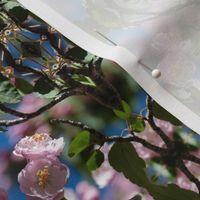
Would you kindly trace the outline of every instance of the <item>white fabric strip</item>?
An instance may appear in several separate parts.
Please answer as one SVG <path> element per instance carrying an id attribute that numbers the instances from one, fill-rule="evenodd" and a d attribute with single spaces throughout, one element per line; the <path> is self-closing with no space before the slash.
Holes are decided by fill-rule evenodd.
<path id="1" fill-rule="evenodd" d="M 145 38 L 143 46 L 141 42 L 138 46 L 138 50 L 126 45 L 129 43 L 137 44 L 137 34 L 131 36 L 130 40 L 117 42 L 118 46 L 115 46 L 98 36 L 98 32 L 103 34 L 106 33 L 106 37 L 110 36 L 112 30 L 106 31 L 101 27 L 100 28 L 91 26 L 91 32 L 84 30 L 83 26 L 75 23 L 63 14 L 65 13 L 57 10 L 55 6 L 55 2 L 58 4 L 64 1 L 46 0 L 19 0 L 19 2 L 32 12 L 38 16 L 60 32 L 66 37 L 82 48 L 100 57 L 115 61 L 117 63 L 133 77 L 144 89 L 150 95 L 163 107 L 189 127 L 198 133 L 200 133 L 200 128 L 199 124 L 200 120 L 200 109 L 192 109 L 195 107 L 190 107 L 191 104 L 183 103 L 181 99 L 184 93 L 185 86 L 178 91 L 183 91 L 180 98 L 175 96 L 174 92 L 168 87 L 165 74 L 164 73 L 164 78 L 158 81 L 152 78 L 151 74 L 141 65 L 138 62 L 146 52 L 144 52 L 150 50 L 148 45 L 152 35 L 156 35 L 155 31 L 159 32 L 159 28 L 163 26 L 159 24 L 159 20 L 148 24 L 144 23 L 143 28 L 153 29 L 151 36 Z M 187 6 L 185 13 L 191 12 L 190 6 L 197 1 L 193 0 L 188 1 L 186 0 L 174 0 L 170 2 L 176 2 L 181 5 L 180 9 L 184 10 L 184 6 Z M 158 40 L 161 35 L 161 40 L 167 42 L 167 38 L 161 30 Z M 170 19 L 164 17 L 161 24 L 166 21 L 166 25 Z M 177 73 L 177 80 L 182 71 L 169 72 L 172 73 Z M 200 96 L 197 98 L 199 102 L 195 102 L 200 108 Z M 173 6 L 170 7 L 171 4 L 166 4 L 174 13 Z M 198 81 L 197 79 L 195 86 L 199 91 Z M 117 0 L 113 2 L 123 3 L 123 0 Z M 82 0 L 77 0 L 75 1 L 78 5 Z M 148 61 L 148 56 L 144 56 L 144 60 Z M 112 39 L 119 37 L 116 33 Z M 168 73 L 165 68 L 161 68 L 164 72 Z M 146 21 L 146 16 L 143 16 L 143 20 Z M 178 84 L 179 84 L 183 82 L 181 78 Z M 188 44 L 183 44 L 182 48 L 187 45 Z M 152 14 L 150 18 L 155 18 Z M 164 14 L 168 11 L 163 10 Z M 93 2 L 85 0 L 84 2 Z M 166 52 L 165 56 L 169 56 Z M 86 27 L 91 25 L 86 24 Z M 153 55 L 151 59 L 154 60 Z M 169 73 L 169 80 L 171 76 Z M 168 59 L 171 60 L 172 56 Z M 122 34 L 121 37 L 125 37 Z M 166 46 L 162 47 L 166 49 Z M 74 15 L 76 15 L 75 11 Z M 173 20 L 172 25 L 173 27 Z"/>

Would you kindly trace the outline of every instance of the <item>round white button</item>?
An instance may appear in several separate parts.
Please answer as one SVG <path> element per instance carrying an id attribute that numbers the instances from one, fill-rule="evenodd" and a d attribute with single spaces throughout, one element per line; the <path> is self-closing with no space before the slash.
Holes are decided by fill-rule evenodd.
<path id="1" fill-rule="evenodd" d="M 152 74 L 152 77 L 155 78 L 159 78 L 161 75 L 161 71 L 158 69 L 154 69 L 151 74 Z"/>

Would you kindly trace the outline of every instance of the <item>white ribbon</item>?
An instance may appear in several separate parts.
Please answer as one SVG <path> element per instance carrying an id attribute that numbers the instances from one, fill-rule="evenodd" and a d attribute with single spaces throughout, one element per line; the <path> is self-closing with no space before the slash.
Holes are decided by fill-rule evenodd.
<path id="1" fill-rule="evenodd" d="M 112 60 L 116 62 L 123 68 L 162 106 L 184 123 L 195 131 L 200 133 L 200 66 L 200 16 L 199 12 L 200 8 L 200 0 L 75 0 L 18 0 L 27 8 L 62 33 L 62 34 L 82 48 L 98 56 Z M 156 79 L 152 77 L 153 69 L 161 72 L 161 77 Z"/>

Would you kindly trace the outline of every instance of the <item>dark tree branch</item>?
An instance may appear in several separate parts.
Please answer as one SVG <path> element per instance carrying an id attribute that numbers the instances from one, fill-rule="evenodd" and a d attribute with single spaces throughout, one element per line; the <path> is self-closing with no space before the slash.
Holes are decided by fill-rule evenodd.
<path id="1" fill-rule="evenodd" d="M 83 67 L 77 68 L 72 67 L 69 65 L 65 64 L 61 67 L 63 68 L 58 72 L 58 76 L 60 72 L 65 73 L 67 76 L 68 72 L 70 74 L 76 74 L 80 75 L 89 76 L 91 73 L 87 67 Z"/>
<path id="2" fill-rule="evenodd" d="M 68 97 L 75 95 L 82 95 L 82 93 L 75 90 L 71 91 L 66 92 L 60 96 L 59 96 L 46 105 L 42 107 L 36 111 L 31 113 L 20 113 L 24 116 L 19 118 L 11 120 L 0 120 L 0 125 L 3 126 L 7 126 L 5 127 L 11 126 L 25 122 L 40 115 L 41 114 L 46 111 L 53 107 L 55 105 Z M 14 113 L 17 114 L 19 113 Z"/>
<path id="3" fill-rule="evenodd" d="M 148 94 L 147 98 L 147 102 L 148 114 L 148 121 L 151 127 L 161 138 L 165 143 L 167 146 L 167 147 L 171 148 L 173 145 L 173 143 L 167 135 L 156 125 L 154 120 L 153 111 L 152 99 Z"/>
<path id="4" fill-rule="evenodd" d="M 110 136 L 105 136 L 97 131 L 84 124 L 83 123 L 65 119 L 53 119 L 52 118 L 51 123 L 65 123 L 82 129 L 87 130 L 93 133 L 97 133 L 103 136 L 104 138 L 104 142 L 134 142 L 142 144 L 145 147 L 162 156 L 163 155 L 167 156 L 166 155 L 170 156 L 171 152 L 170 149 L 161 148 L 157 146 L 152 144 L 141 138 L 134 135 L 135 136 L 128 137 L 116 136 L 108 137 Z M 188 178 L 191 182 L 195 183 L 195 184 L 199 191 L 200 191 L 200 183 L 198 179 L 191 173 L 185 165 L 183 161 L 179 158 L 178 159 L 176 162 L 176 167 L 180 169 Z M 183 157 L 183 159 L 185 158 L 190 159 L 188 158 L 193 159 L 194 162 L 196 162 L 196 157 L 191 155 L 188 156 L 190 157 Z"/>
<path id="5" fill-rule="evenodd" d="M 181 160 L 180 159 L 177 163 L 177 167 L 186 175 L 189 180 L 195 184 L 198 189 L 199 193 L 200 196 L 200 182 L 189 170 L 185 165 L 183 161 Z"/>
<path id="6" fill-rule="evenodd" d="M 142 144 L 143 146 L 153 151 L 158 154 L 162 154 L 161 153 L 165 154 L 167 153 L 167 149 L 163 148 L 161 148 L 152 144 L 141 138 L 136 136 L 126 137 L 115 136 L 111 137 L 106 137 L 106 141 L 109 142 L 134 142 Z"/>
<path id="7" fill-rule="evenodd" d="M 26 116 L 26 114 L 12 109 L 5 106 L 6 105 L 0 104 L 0 110 L 4 112 L 18 117 L 25 118 Z"/>
<path id="8" fill-rule="evenodd" d="M 93 129 L 86 125 L 80 122 L 75 121 L 67 119 L 52 119 L 51 118 L 50 123 L 54 124 L 55 123 L 68 124 L 72 126 L 77 127 L 81 129 L 86 130 L 92 132 L 98 132 L 94 129 Z"/>
<path id="9" fill-rule="evenodd" d="M 80 122 L 75 121 L 66 119 L 52 119 L 51 118 L 50 123 L 54 124 L 52 123 L 59 123 L 68 124 L 75 127 L 80 128 L 80 129 L 88 131 L 94 135 L 95 135 L 95 137 L 100 139 L 102 141 L 102 145 L 104 144 L 105 140 L 105 136 L 100 132 L 99 132 L 96 130 Z"/>
<path id="10" fill-rule="evenodd" d="M 152 98 L 148 95 L 147 98 L 148 116 L 148 121 L 153 130 L 160 136 L 165 143 L 168 148 L 168 157 L 172 156 L 174 154 L 175 155 L 177 155 L 175 145 L 176 144 L 172 141 L 170 139 L 159 127 L 157 127 L 154 121 L 153 112 Z M 173 156 L 172 159 L 178 159 L 176 162 L 176 167 L 180 169 L 188 178 L 191 182 L 195 183 L 195 184 L 199 191 L 199 195 L 200 193 L 200 182 L 188 169 L 185 165 L 183 161 L 184 160 L 191 160 L 194 162 L 200 163 L 199 162 L 200 160 L 194 156 L 193 156 L 189 154 L 183 154 L 185 155 L 180 154 L 177 158 L 173 158 Z"/>
<path id="11" fill-rule="evenodd" d="M 195 163 L 200 164 L 200 158 L 197 157 L 191 154 L 187 153 L 187 154 L 182 155 L 182 159 L 185 160 L 191 161 Z"/>
<path id="12" fill-rule="evenodd" d="M 107 142 L 136 142 L 141 144 L 145 147 L 159 154 L 164 153 L 162 154 L 166 154 L 167 153 L 167 149 L 158 147 L 154 145 L 139 137 L 135 136 L 130 137 L 112 136 L 113 137 L 104 136 L 105 135 L 88 126 L 80 122 L 75 121 L 66 119 L 51 119 L 50 122 L 53 123 L 62 123 L 71 125 L 75 127 L 81 128 L 81 129 L 90 131 L 92 133 L 98 133 L 96 134 L 101 135 L 104 137 L 104 141 Z"/>
<path id="13" fill-rule="evenodd" d="M 66 79 L 62 79 L 65 81 L 65 85 L 70 86 L 70 88 L 66 89 L 56 83 L 56 81 L 43 72 L 33 68 L 16 63 L 12 55 L 6 47 L 5 43 L 0 44 L 0 48 L 5 54 L 5 59 L 8 66 L 12 66 L 17 72 L 29 72 L 36 76 L 41 78 L 50 85 L 60 90 L 60 95 L 49 103 L 43 106 L 36 111 L 31 113 L 25 113 L 14 110 L 0 103 L 0 110 L 6 113 L 13 115 L 18 118 L 10 120 L 0 120 L 0 126 L 10 126 L 22 123 L 38 116 L 48 110 L 61 101 L 71 96 L 80 95 L 87 95 L 92 97 L 101 104 L 111 109 L 116 108 L 121 110 L 121 98 L 115 87 L 106 80 L 101 67 L 102 63 L 102 58 L 96 58 L 88 63 L 72 57 L 68 53 L 66 49 L 62 49 L 60 44 L 61 40 L 61 37 L 57 37 L 46 24 L 42 29 L 42 24 L 33 29 L 27 22 L 20 23 L 16 18 L 6 11 L 4 10 L 16 24 L 19 28 L 22 27 L 39 34 L 41 36 L 45 34 L 51 45 L 57 52 L 64 62 L 69 63 L 69 66 L 66 65 L 66 74 L 64 73 Z M 179 168 L 188 178 L 191 182 L 195 183 L 200 193 L 200 182 L 189 170 L 184 164 L 183 160 L 188 160 L 200 164 L 200 159 L 188 153 L 177 152 L 176 149 L 177 148 L 176 143 L 169 138 L 156 124 L 154 120 L 152 99 L 149 95 L 147 99 L 148 114 L 147 118 L 144 118 L 165 143 L 168 148 L 162 148 L 152 144 L 145 140 L 137 136 L 133 132 L 132 136 L 125 137 L 117 136 L 109 137 L 79 122 L 75 122 L 71 120 L 63 119 L 52 119 L 50 123 L 66 123 L 70 125 L 75 126 L 84 130 L 88 130 L 96 136 L 100 136 L 103 142 L 134 142 L 142 144 L 145 147 L 157 153 L 164 158 L 165 156 L 174 160 L 174 167 Z M 96 85 L 96 88 L 84 85 L 73 79 L 69 74 L 76 74 L 88 76 L 93 80 Z M 73 68 L 70 64 L 74 62 L 80 64 L 83 66 L 79 68 Z M 60 79 L 62 74 L 61 71 Z"/>

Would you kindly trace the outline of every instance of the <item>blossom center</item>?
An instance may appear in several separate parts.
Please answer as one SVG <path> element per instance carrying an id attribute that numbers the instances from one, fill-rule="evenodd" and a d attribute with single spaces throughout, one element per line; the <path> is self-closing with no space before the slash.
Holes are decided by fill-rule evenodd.
<path id="1" fill-rule="evenodd" d="M 43 169 L 39 169 L 37 173 L 37 175 L 38 185 L 43 188 L 45 188 L 47 184 L 49 179 L 49 175 L 51 175 L 49 173 L 48 166 L 44 166 Z"/>
<path id="2" fill-rule="evenodd" d="M 36 142 L 44 141 L 46 139 L 46 135 L 37 133 L 35 133 L 32 137 L 32 139 Z"/>

